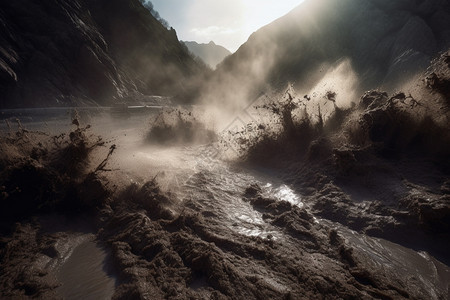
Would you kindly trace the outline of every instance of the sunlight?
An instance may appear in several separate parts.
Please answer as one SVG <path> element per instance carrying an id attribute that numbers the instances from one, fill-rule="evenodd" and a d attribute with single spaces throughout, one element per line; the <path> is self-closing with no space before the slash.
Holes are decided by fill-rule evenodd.
<path id="1" fill-rule="evenodd" d="M 246 19 L 245 20 L 245 32 L 249 34 L 277 19 L 282 16 L 286 14 L 301 3 L 303 1 L 299 0 L 278 1 L 270 0 L 246 0 L 244 6 Z"/>
<path id="2" fill-rule="evenodd" d="M 212 40 L 217 44 L 221 45 L 233 52 L 237 50 L 248 38 L 253 32 L 286 14 L 301 3 L 304 0 L 288 0 L 284 1 L 266 0 L 241 0 L 215 1 L 199 0 L 195 1 L 191 0 L 181 2 L 176 0 L 152 0 L 155 8 L 163 18 L 167 20 L 176 31 L 180 40 L 189 41 L 196 41 L 200 43 L 207 43 Z"/>
<path id="3" fill-rule="evenodd" d="M 279 198 L 280 200 L 288 202 L 292 204 L 292 205 L 296 205 L 303 208 L 303 204 L 299 196 L 295 194 L 295 193 L 291 188 L 286 185 L 282 184 L 279 188 L 274 191 L 276 191 L 275 196 Z"/>
<path id="4" fill-rule="evenodd" d="M 325 100 L 327 92 L 332 92 L 336 93 L 336 104 L 340 107 L 350 107 L 352 101 L 356 101 L 358 97 L 358 79 L 349 59 L 344 59 L 335 66 L 330 67 L 328 70 L 324 70 L 325 76 L 307 93 L 314 98 L 324 99 L 320 102 L 326 103 L 330 105 L 330 101 Z"/>

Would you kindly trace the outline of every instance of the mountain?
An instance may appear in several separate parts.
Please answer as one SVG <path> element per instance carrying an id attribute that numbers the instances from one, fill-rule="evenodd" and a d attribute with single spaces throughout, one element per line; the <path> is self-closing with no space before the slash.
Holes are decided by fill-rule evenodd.
<path id="1" fill-rule="evenodd" d="M 196 42 L 192 41 L 182 41 L 187 47 L 191 53 L 200 58 L 208 65 L 212 68 L 215 69 L 218 64 L 223 61 L 223 59 L 231 54 L 231 52 L 222 46 L 218 45 L 211 41 L 207 44 L 200 44 Z"/>
<path id="2" fill-rule="evenodd" d="M 107 105 L 119 101 L 128 101 L 140 95 L 155 95 L 176 96 L 182 100 L 189 100 L 187 95 L 192 95 L 197 86 L 196 78 L 203 75 L 204 67 L 194 61 L 184 47 L 178 40 L 175 30 L 165 28 L 142 4 L 140 0 L 13 0 L 15 1 L 0 1 L 0 108 L 81 105 Z"/>
<path id="3" fill-rule="evenodd" d="M 342 97 L 344 87 L 356 96 L 363 90 L 377 87 L 393 91 L 414 75 L 426 68 L 433 57 L 450 46 L 450 5 L 446 0 L 306 0 L 289 13 L 251 35 L 247 42 L 232 55 L 226 58 L 216 71 L 203 95 L 208 102 L 216 99 L 222 103 L 232 103 L 235 99 L 251 101 L 269 89 L 282 90 L 290 82 L 300 91 L 306 94 L 323 87 L 322 94 L 327 89 L 338 89 Z"/>

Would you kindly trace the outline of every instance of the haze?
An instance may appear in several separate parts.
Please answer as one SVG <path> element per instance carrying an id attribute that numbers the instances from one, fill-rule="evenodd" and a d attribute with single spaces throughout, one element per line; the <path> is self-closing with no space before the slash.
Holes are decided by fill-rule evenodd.
<path id="1" fill-rule="evenodd" d="M 110 0 L 0 1 L 0 299 L 8 299 L 370 299 L 450 299 L 450 48 L 450 6 L 448 0 L 280 0 Z"/>
<path id="2" fill-rule="evenodd" d="M 248 38 L 255 31 L 287 13 L 302 2 L 302 0 L 287 0 L 283 1 L 269 0 L 221 0 L 217 1 L 199 0 L 187 0 L 183 1 L 175 0 L 153 0 L 154 7 L 160 14 L 177 32 L 179 40 L 192 41 L 196 41 L 200 43 L 207 43 L 211 40 L 218 44 L 223 46 L 234 53 Z"/>

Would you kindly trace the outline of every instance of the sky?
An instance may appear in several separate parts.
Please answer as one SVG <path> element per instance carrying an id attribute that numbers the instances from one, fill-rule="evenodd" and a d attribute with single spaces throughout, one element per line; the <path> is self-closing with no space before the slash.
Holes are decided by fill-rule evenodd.
<path id="1" fill-rule="evenodd" d="M 180 40 L 187 41 L 195 41 L 201 43 L 206 43 L 213 41 L 217 44 L 223 46 L 234 53 L 248 38 L 255 31 L 287 13 L 300 4 L 304 0 L 151 0 L 156 11 L 158 11 L 161 17 L 169 22 L 169 25 L 175 29 Z"/>

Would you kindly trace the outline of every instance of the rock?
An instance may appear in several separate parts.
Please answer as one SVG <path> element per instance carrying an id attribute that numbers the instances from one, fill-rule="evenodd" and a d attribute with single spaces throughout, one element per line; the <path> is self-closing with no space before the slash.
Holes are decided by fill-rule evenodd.
<path id="1" fill-rule="evenodd" d="M 366 109 L 371 110 L 380 107 L 386 103 L 388 99 L 388 94 L 385 92 L 381 92 L 374 90 L 366 92 L 365 92 L 363 96 L 361 96 L 360 101 L 358 106 L 362 109 Z"/>
<path id="2" fill-rule="evenodd" d="M 260 186 L 256 184 L 253 184 L 246 188 L 246 189 L 244 193 L 244 197 L 251 198 L 255 197 L 260 194 L 261 194 L 262 191 Z"/>
<path id="3" fill-rule="evenodd" d="M 164 94 L 169 96 L 182 95 L 185 91 L 179 88 L 179 81 L 187 83 L 191 78 L 201 74 L 206 69 L 193 60 L 186 49 L 180 44 L 174 31 L 165 29 L 138 0 L 114 1 L 65 1 L 36 2 L 29 0 L 18 0 L 13 2 L 1 2 L 0 8 L 0 87 L 2 91 L 0 98 L 0 108 L 93 105 L 91 104 L 110 105 L 121 99 L 130 99 L 126 95 L 143 94 Z"/>
<path id="4" fill-rule="evenodd" d="M 444 1 L 425 1 L 403 0 L 399 1 L 369 0 L 360 1 L 352 0 L 337 2 L 330 0 L 310 0 L 302 3 L 288 14 L 254 33 L 247 42 L 221 64 L 211 81 L 214 86 L 226 81 L 233 86 L 228 88 L 236 93 L 224 96 L 220 89 L 207 88 L 212 98 L 217 97 L 223 103 L 223 99 L 232 101 L 236 94 L 249 101 L 255 99 L 263 86 L 268 85 L 267 89 L 282 90 L 287 82 L 297 85 L 302 91 L 310 91 L 319 83 L 329 82 L 330 86 L 337 85 L 335 76 L 331 75 L 337 65 L 345 59 L 351 60 L 351 68 L 357 79 L 357 83 L 351 85 L 343 94 L 350 94 L 377 87 L 393 92 L 400 86 L 427 69 L 432 58 L 448 48 L 450 41 L 448 18 L 450 9 Z M 243 86 L 243 81 L 251 84 Z M 327 74 L 333 78 L 328 81 Z M 347 99 L 352 102 L 357 99 Z"/>

